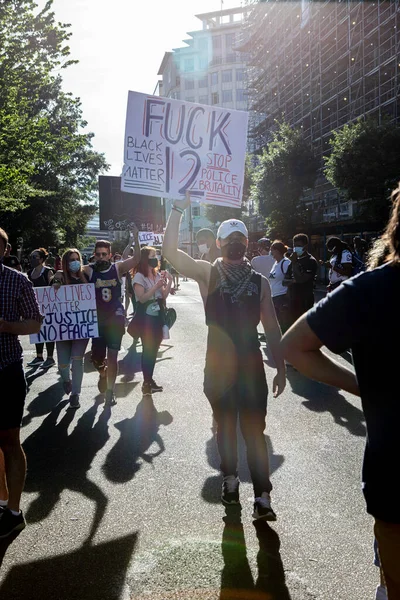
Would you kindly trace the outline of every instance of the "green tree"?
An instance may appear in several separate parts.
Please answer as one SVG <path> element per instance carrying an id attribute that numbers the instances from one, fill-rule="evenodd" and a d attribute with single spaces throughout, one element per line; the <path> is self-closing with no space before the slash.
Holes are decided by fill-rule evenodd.
<path id="1" fill-rule="evenodd" d="M 380 125 L 369 119 L 364 121 L 360 120 L 346 125 L 338 131 L 333 132 L 330 142 L 330 154 L 325 158 L 325 175 L 329 182 L 336 187 L 344 191 L 349 199 L 366 201 L 358 204 L 359 217 L 379 221 L 386 223 L 390 209 L 390 194 L 393 188 L 397 185 L 399 178 L 400 144 L 400 128 L 391 123 L 384 122 Z"/>
<path id="2" fill-rule="evenodd" d="M 294 234 L 297 230 L 308 224 L 309 220 L 307 209 L 301 200 L 305 189 L 313 187 L 316 179 L 319 166 L 319 162 L 314 155 L 312 148 L 304 138 L 301 129 L 293 129 L 287 122 L 277 122 L 278 127 L 276 131 L 272 133 L 272 140 L 263 151 L 259 158 L 259 164 L 253 175 L 252 197 L 258 207 L 260 214 L 266 217 L 266 223 L 271 235 L 287 238 Z"/>
<path id="3" fill-rule="evenodd" d="M 73 245 L 84 231 L 88 220 L 96 209 L 95 193 L 98 173 L 108 168 L 103 156 L 92 149 L 93 134 L 85 131 L 87 124 L 83 119 L 80 101 L 63 91 L 60 70 L 70 66 L 68 40 L 71 35 L 66 24 L 56 23 L 52 10 L 52 0 L 39 12 L 33 0 L 0 0 L 0 223 L 14 238 L 23 236 L 25 246 L 30 247 L 41 245 Z"/>

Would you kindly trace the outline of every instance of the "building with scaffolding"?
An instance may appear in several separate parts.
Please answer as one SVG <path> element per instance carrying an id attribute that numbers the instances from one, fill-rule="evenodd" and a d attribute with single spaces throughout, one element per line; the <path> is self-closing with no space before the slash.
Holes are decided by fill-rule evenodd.
<path id="1" fill-rule="evenodd" d="M 275 127 L 275 120 L 284 117 L 290 124 L 303 130 L 305 139 L 311 143 L 317 155 L 322 158 L 329 148 L 329 139 L 333 131 L 360 117 L 374 117 L 380 124 L 384 117 L 397 124 L 400 120 L 399 76 L 400 72 L 400 0 L 378 0 L 366 2 L 349 0 L 323 1 L 273 2 L 267 0 L 259 3 L 251 3 L 252 9 L 248 14 L 242 47 L 249 56 L 249 77 L 247 82 L 250 106 L 258 116 L 251 133 L 257 147 L 264 146 L 269 140 L 270 131 Z M 366 224 L 354 222 L 356 214 L 356 203 L 347 199 L 330 185 L 321 174 L 314 189 L 305 198 L 312 216 L 312 232 L 365 233 Z"/>
<path id="2" fill-rule="evenodd" d="M 164 54 L 158 73 L 159 79 L 155 93 L 161 96 L 208 105 L 214 105 L 237 110 L 248 110 L 248 105 L 245 81 L 246 75 L 246 56 L 235 49 L 240 39 L 246 8 L 233 8 L 196 15 L 201 23 L 201 29 L 188 32 L 188 38 L 183 41 L 185 45 Z M 180 232 L 180 243 L 184 247 L 191 243 L 193 235 L 202 228 L 214 226 L 206 217 L 205 206 L 192 206 L 191 213 L 183 216 Z M 166 200 L 166 216 L 169 214 L 171 202 Z"/>

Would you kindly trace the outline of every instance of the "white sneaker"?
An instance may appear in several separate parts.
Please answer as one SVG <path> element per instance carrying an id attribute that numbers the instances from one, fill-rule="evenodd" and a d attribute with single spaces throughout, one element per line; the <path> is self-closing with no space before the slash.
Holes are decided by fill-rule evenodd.
<path id="1" fill-rule="evenodd" d="M 256 498 L 255 497 L 254 506 L 253 519 L 257 520 L 276 521 L 276 515 L 271 507 L 271 503 L 270 496 L 267 492 L 263 492 L 261 496 Z"/>
<path id="2" fill-rule="evenodd" d="M 376 593 L 375 600 L 387 600 L 387 593 L 386 589 L 383 585 L 379 585 L 376 590 Z"/>

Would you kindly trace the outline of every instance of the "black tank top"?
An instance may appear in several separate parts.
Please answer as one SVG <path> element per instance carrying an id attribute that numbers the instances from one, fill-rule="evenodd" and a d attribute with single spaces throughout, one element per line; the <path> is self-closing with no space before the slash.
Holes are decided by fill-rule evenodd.
<path id="1" fill-rule="evenodd" d="M 208 334 L 206 360 L 204 390 L 208 397 L 219 397 L 232 387 L 244 380 L 261 377 L 265 383 L 264 370 L 258 337 L 257 327 L 260 320 L 261 275 L 256 272 L 252 273 L 250 290 L 241 296 L 237 302 L 233 302 L 230 294 L 222 292 L 218 286 L 219 280 L 219 274 L 216 266 L 212 266 L 208 296 L 205 306 L 206 323 L 208 327 Z"/>
<path id="2" fill-rule="evenodd" d="M 38 278 L 33 279 L 31 275 L 32 275 L 33 269 L 29 271 L 28 272 L 27 274 L 29 279 L 32 283 L 34 288 L 35 287 L 45 287 L 50 285 L 49 282 L 49 272 L 53 272 L 53 271 L 50 267 L 45 266 L 42 271 Z"/>

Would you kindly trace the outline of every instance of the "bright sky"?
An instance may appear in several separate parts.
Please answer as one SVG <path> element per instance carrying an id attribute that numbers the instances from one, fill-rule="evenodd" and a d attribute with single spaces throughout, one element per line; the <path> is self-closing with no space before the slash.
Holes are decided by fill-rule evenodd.
<path id="1" fill-rule="evenodd" d="M 123 142 L 127 96 L 128 90 L 153 94 L 158 78 L 157 73 L 165 52 L 182 45 L 182 40 L 187 37 L 186 32 L 201 29 L 202 24 L 194 15 L 221 9 L 221 0 L 55 0 L 53 7 L 58 21 L 71 24 L 72 37 L 70 41 L 71 58 L 80 60 L 78 65 L 71 66 L 63 72 L 64 89 L 81 98 L 84 118 L 88 121 L 88 129 L 95 133 L 94 144 L 95 149 L 105 153 L 107 161 L 112 165 L 109 174 L 120 175 L 122 167 Z M 223 8 L 241 6 L 241 0 L 224 0 Z"/>

